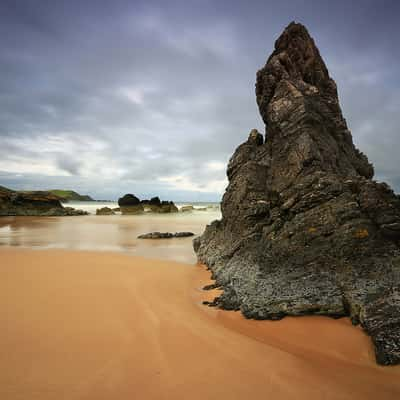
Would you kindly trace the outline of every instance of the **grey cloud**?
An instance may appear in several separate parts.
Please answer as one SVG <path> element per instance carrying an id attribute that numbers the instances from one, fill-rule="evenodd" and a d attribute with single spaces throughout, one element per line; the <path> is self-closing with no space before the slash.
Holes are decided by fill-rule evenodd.
<path id="1" fill-rule="evenodd" d="M 56 163 L 59 168 L 64 171 L 70 174 L 71 175 L 78 175 L 81 165 L 81 161 L 70 158 L 68 155 L 61 155 L 56 159 Z"/>
<path id="2" fill-rule="evenodd" d="M 204 193 L 210 182 L 223 180 L 226 172 L 207 169 L 209 162 L 227 162 L 235 147 L 244 140 L 251 128 L 264 129 L 257 110 L 254 92 L 255 73 L 265 62 L 279 33 L 293 19 L 303 21 L 314 36 L 333 78 L 337 81 L 342 105 L 356 144 L 375 164 L 378 179 L 387 179 L 400 191 L 397 150 L 400 142 L 397 128 L 400 124 L 398 68 L 400 57 L 396 50 L 399 31 L 395 17 L 400 5 L 393 1 L 375 1 L 335 2 L 322 1 L 276 2 L 255 1 L 250 4 L 243 1 L 168 1 L 168 8 L 163 1 L 40 1 L 5 1 L 0 5 L 0 140 L 0 158 L 3 170 L 8 160 L 43 161 L 55 167 L 53 173 L 62 184 L 104 197 L 117 197 L 123 190 L 151 195 L 164 193 L 178 197 L 219 199 L 221 192 Z M 8 169 L 7 182 L 10 186 L 37 185 L 43 188 L 53 185 L 54 176 L 24 174 L 16 176 Z M 189 191 L 157 178 L 180 177 L 193 183 L 200 191 Z M 72 176 L 59 176 L 63 171 Z"/>

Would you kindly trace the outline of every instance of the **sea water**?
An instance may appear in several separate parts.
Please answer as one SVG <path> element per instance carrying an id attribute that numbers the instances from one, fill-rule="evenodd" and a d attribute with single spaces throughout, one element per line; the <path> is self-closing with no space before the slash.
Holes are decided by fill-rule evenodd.
<path id="1" fill-rule="evenodd" d="M 177 203 L 178 209 L 188 204 L 194 207 L 194 211 L 164 214 L 150 213 L 145 213 L 138 215 L 123 215 L 119 213 L 115 215 L 99 216 L 95 215 L 97 208 L 107 207 L 116 208 L 119 204 L 112 202 L 70 202 L 65 205 L 84 210 L 91 214 L 84 216 L 62 217 L 0 217 L 0 246 L 17 246 L 42 249 L 51 248 L 74 250 L 103 251 L 114 251 L 151 258 L 168 259 L 188 263 L 195 263 L 196 259 L 192 246 L 193 237 L 153 240 L 137 239 L 139 235 L 153 231 L 168 232 L 191 231 L 195 236 L 202 234 L 207 224 L 221 217 L 219 203 Z"/>

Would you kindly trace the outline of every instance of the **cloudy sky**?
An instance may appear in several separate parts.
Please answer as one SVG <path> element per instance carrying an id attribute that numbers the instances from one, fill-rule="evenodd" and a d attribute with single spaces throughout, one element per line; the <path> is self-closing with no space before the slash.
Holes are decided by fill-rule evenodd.
<path id="1" fill-rule="evenodd" d="M 252 127 L 264 131 L 254 96 L 255 74 L 265 63 L 275 40 L 290 21 L 295 20 L 307 26 L 338 85 L 341 104 L 356 144 L 374 162 L 377 180 L 387 180 L 400 193 L 400 46 L 400 1 L 349 1 L 301 0 L 283 1 L 187 0 L 183 1 L 85 0 L 0 0 L 0 185 L 18 189 L 70 188 L 103 199 L 113 199 L 129 191 L 143 197 L 156 195 L 173 200 L 218 200 L 226 187 L 225 172 L 226 164 L 235 147 L 246 139 Z"/>

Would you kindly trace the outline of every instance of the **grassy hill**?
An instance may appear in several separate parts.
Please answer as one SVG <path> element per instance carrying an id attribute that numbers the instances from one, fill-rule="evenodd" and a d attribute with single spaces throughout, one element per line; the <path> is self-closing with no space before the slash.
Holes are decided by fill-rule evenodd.
<path id="1" fill-rule="evenodd" d="M 12 190 L 0 185 L 0 191 L 7 192 L 12 192 Z"/>
<path id="2" fill-rule="evenodd" d="M 64 201 L 93 201 L 93 199 L 88 195 L 82 195 L 74 191 L 70 190 L 65 190 L 56 189 L 52 190 L 49 190 L 49 192 L 59 197 Z"/>

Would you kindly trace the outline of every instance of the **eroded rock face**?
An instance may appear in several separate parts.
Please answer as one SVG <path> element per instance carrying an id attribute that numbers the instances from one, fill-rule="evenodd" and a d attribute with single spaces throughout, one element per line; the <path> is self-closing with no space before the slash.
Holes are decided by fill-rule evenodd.
<path id="1" fill-rule="evenodd" d="M 221 205 L 222 219 L 209 225 L 202 236 L 193 242 L 199 260 L 211 269 L 218 285 L 225 290 L 212 304 L 228 309 L 240 309 L 246 317 L 260 319 L 279 319 L 286 315 L 318 314 L 336 316 L 350 316 L 353 323 L 362 325 L 375 344 L 377 362 L 384 364 L 400 363 L 400 200 L 386 184 L 373 181 L 373 168 L 366 156 L 356 149 L 340 109 L 335 82 L 331 78 L 315 44 L 303 25 L 291 23 L 276 42 L 274 51 L 263 68 L 257 73 L 256 94 L 260 113 L 266 125 L 266 138 L 255 130 L 251 131 L 248 140 L 237 148 L 229 163 L 227 171 L 229 183 Z"/>
<path id="2" fill-rule="evenodd" d="M 0 187 L 0 216 L 64 216 L 87 215 L 87 212 L 81 210 L 77 210 L 70 207 L 63 207 L 59 197 L 49 192 L 41 191 L 18 192 L 6 188 Z"/>

